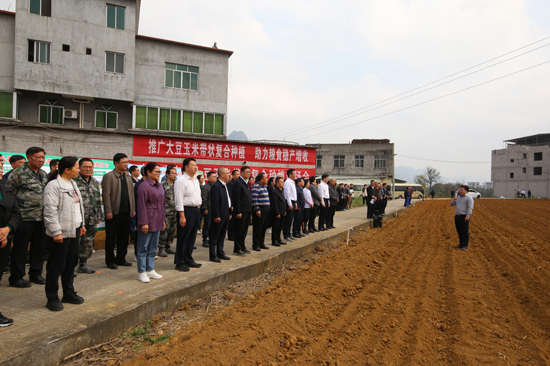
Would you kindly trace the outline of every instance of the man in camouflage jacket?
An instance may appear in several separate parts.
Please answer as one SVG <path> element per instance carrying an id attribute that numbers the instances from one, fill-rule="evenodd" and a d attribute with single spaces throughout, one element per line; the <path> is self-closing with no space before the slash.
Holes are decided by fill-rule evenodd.
<path id="1" fill-rule="evenodd" d="M 93 176 L 93 161 L 85 157 L 79 161 L 80 172 L 78 177 L 74 179 L 80 191 L 82 198 L 85 214 L 83 221 L 86 228 L 86 233 L 80 239 L 80 260 L 78 270 L 79 273 L 85 273 L 89 274 L 96 272 L 87 266 L 87 261 L 91 256 L 93 252 L 95 238 L 97 231 L 97 224 L 104 218 L 101 209 L 101 195 L 98 181 Z"/>
<path id="2" fill-rule="evenodd" d="M 11 252 L 9 285 L 13 287 L 30 287 L 32 282 L 36 284 L 45 284 L 45 280 L 42 276 L 46 238 L 43 216 L 44 205 L 43 200 L 44 188 L 47 182 L 47 173 L 41 169 L 45 162 L 45 150 L 39 147 L 32 147 L 26 150 L 27 162 L 11 172 L 7 183 L 12 189 L 16 197 L 23 221 L 15 233 Z M 26 256 L 29 241 L 30 243 L 30 255 L 29 282 L 24 281 Z"/>
<path id="3" fill-rule="evenodd" d="M 165 191 L 165 221 L 166 225 L 165 230 L 161 232 L 159 242 L 159 251 L 158 255 L 162 257 L 167 257 L 168 254 L 175 254 L 175 251 L 170 248 L 174 238 L 176 230 L 178 217 L 179 217 L 175 207 L 174 188 L 174 182 L 177 177 L 177 171 L 175 167 L 168 167 L 166 173 L 167 180 L 162 183 Z"/>

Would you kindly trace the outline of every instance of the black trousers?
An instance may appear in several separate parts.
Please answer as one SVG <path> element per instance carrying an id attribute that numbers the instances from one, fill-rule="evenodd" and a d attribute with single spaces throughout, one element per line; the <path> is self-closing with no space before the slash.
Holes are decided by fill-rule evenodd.
<path id="1" fill-rule="evenodd" d="M 27 249 L 30 241 L 30 260 L 29 277 L 39 276 L 43 273 L 44 255 L 44 250 L 47 240 L 43 221 L 23 221 L 16 231 L 13 240 L 13 248 L 11 249 L 10 272 L 11 274 L 9 280 L 11 284 L 21 279 L 25 276 L 25 266 Z"/>
<path id="2" fill-rule="evenodd" d="M 210 212 L 206 215 L 203 214 L 203 224 L 202 231 L 203 243 L 208 243 L 210 228 L 212 223 L 211 212 L 209 211 Z M 224 234 L 225 236 L 225 232 L 224 230 Z"/>
<path id="3" fill-rule="evenodd" d="M 304 209 L 297 209 L 299 210 L 294 210 L 294 217 L 293 224 L 292 235 L 300 235 L 302 226 L 303 210 Z"/>
<path id="4" fill-rule="evenodd" d="M 308 220 L 308 231 L 314 231 L 315 227 L 315 219 L 318 215 L 319 211 L 319 205 L 314 205 L 312 209 L 311 208 L 310 216 Z"/>
<path id="5" fill-rule="evenodd" d="M 291 211 L 287 205 L 286 210 L 286 214 L 284 218 L 283 229 L 283 236 L 286 238 L 291 236 L 292 232 L 292 226 L 294 217 L 294 213 L 296 205 L 296 201 L 291 201 L 294 209 L 292 210 Z"/>
<path id="6" fill-rule="evenodd" d="M 386 197 L 384 200 L 383 198 L 383 202 L 382 213 L 386 214 L 385 213 L 386 208 L 387 206 L 388 200 Z"/>
<path id="7" fill-rule="evenodd" d="M 214 220 L 211 221 L 209 231 L 209 259 L 213 259 L 221 256 L 225 256 L 224 248 L 224 244 L 225 236 L 229 222 L 229 218 L 228 217 L 224 218 L 221 218 L 217 224 Z M 209 215 L 204 215 L 206 224 L 206 217 L 211 216 L 209 211 Z M 204 234 L 204 228 L 203 231 Z"/>
<path id="8" fill-rule="evenodd" d="M 466 215 L 455 215 L 455 225 L 459 238 L 459 246 L 461 247 L 465 247 L 467 248 L 469 244 L 469 221 L 465 221 Z"/>
<path id="9" fill-rule="evenodd" d="M 10 256 L 10 250 L 12 242 L 12 241 L 10 238 L 4 248 L 0 248 L 0 282 L 2 279 L 4 270 L 8 264 Z"/>
<path id="10" fill-rule="evenodd" d="M 374 203 L 371 204 L 369 200 L 367 203 L 367 218 L 373 218 L 374 204 Z"/>
<path id="11" fill-rule="evenodd" d="M 58 299 L 59 281 L 59 276 L 61 279 L 63 294 L 70 294 L 75 292 L 73 284 L 74 278 L 74 270 L 79 262 L 80 238 L 80 229 L 76 229 L 76 238 L 64 238 L 62 243 L 58 243 L 54 242 L 52 237 L 47 236 L 49 248 L 49 255 L 46 267 L 47 272 L 46 277 L 45 291 L 47 299 Z"/>
<path id="12" fill-rule="evenodd" d="M 302 223 L 303 231 L 305 232 L 309 231 L 308 228 L 308 223 L 310 219 L 311 213 L 313 209 L 311 208 L 305 208 L 303 211 L 302 215 L 303 215 L 302 219 L 303 225 Z"/>
<path id="13" fill-rule="evenodd" d="M 229 219 L 227 231 L 228 240 L 234 240 L 235 225 L 236 217 L 234 214 L 231 219 L 230 221 Z"/>
<path id="14" fill-rule="evenodd" d="M 329 204 L 329 199 L 323 199 L 324 201 L 325 206 L 324 208 L 321 204 L 320 208 L 319 221 L 318 226 L 319 230 L 324 229 L 326 228 L 327 224 L 327 220 L 329 209 L 330 209 Z"/>
<path id="15" fill-rule="evenodd" d="M 129 213 L 120 213 L 112 216 L 114 217 L 110 220 L 106 220 L 105 225 L 106 238 L 105 245 L 105 262 L 108 266 L 112 264 L 120 264 L 125 262 L 128 249 L 130 222 L 131 218 Z M 115 242 L 116 242 L 117 251 L 116 256 L 114 252 Z"/>
<path id="16" fill-rule="evenodd" d="M 331 205 L 328 211 L 327 223 L 327 227 L 333 227 L 334 225 L 334 219 L 336 208 L 336 203 L 332 203 L 331 201 Z"/>
<path id="17" fill-rule="evenodd" d="M 177 233 L 177 242 L 176 253 L 174 259 L 174 263 L 176 265 L 194 262 L 192 255 L 195 244 L 198 227 L 198 223 L 201 217 L 200 209 L 196 207 L 184 207 L 184 211 L 186 222 L 185 228 L 180 225 L 178 216 Z"/>
<path id="18" fill-rule="evenodd" d="M 284 219 L 284 215 L 278 218 L 272 214 L 271 218 L 272 232 L 271 237 L 272 243 L 274 243 L 278 241 L 281 241 L 281 234 L 283 226 Z"/>
<path id="19" fill-rule="evenodd" d="M 261 215 L 258 217 L 255 211 L 253 214 L 253 247 L 258 248 L 265 245 L 265 236 L 268 225 L 270 208 L 269 206 L 259 206 Z"/>
<path id="20" fill-rule="evenodd" d="M 235 253 L 240 250 L 244 251 L 246 249 L 245 242 L 246 237 L 248 232 L 249 223 L 250 223 L 251 212 L 242 212 L 242 218 L 236 218 L 235 221 L 234 245 L 234 251 Z"/>

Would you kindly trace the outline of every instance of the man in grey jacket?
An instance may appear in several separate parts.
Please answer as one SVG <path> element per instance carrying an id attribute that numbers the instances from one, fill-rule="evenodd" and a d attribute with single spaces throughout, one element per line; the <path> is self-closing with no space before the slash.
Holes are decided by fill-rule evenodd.
<path id="1" fill-rule="evenodd" d="M 129 236 L 130 218 L 135 215 L 135 201 L 133 185 L 131 177 L 126 171 L 128 164 L 128 156 L 122 153 L 117 153 L 113 158 L 115 169 L 105 174 L 102 180 L 102 194 L 106 221 L 105 224 L 106 237 L 105 248 L 105 262 L 109 269 L 117 269 L 118 265 L 127 266 L 133 265 L 125 259 L 127 251 Z M 115 240 L 117 248 L 117 255 L 114 254 Z"/>
<path id="2" fill-rule="evenodd" d="M 339 201 L 339 195 L 336 189 L 336 181 L 334 178 L 330 179 L 329 187 L 330 203 L 330 207 L 329 212 L 327 218 L 327 228 L 330 229 L 335 228 L 334 223 L 334 217 L 336 209 L 337 204 Z"/>
<path id="3" fill-rule="evenodd" d="M 473 211 L 474 205 L 474 201 L 472 197 L 468 195 L 469 187 L 466 185 L 461 185 L 458 191 L 458 196 L 453 198 L 449 206 L 456 206 L 455 211 L 455 225 L 459 238 L 459 245 L 454 247 L 454 248 L 466 251 L 468 249 L 469 241 L 469 227 L 470 217 Z"/>
<path id="4" fill-rule="evenodd" d="M 315 228 L 314 222 L 319 213 L 319 209 L 322 199 L 318 189 L 318 184 L 314 176 L 309 178 L 310 182 L 309 190 L 310 190 L 313 200 L 314 205 L 311 211 L 311 215 L 308 224 L 308 232 L 312 233 L 320 231 Z"/>

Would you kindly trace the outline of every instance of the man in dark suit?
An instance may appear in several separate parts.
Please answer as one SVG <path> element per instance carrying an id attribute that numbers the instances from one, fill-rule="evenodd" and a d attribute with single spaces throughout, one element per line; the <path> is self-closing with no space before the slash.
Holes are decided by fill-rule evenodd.
<path id="1" fill-rule="evenodd" d="M 224 250 L 224 239 L 228 224 L 231 217 L 231 200 L 228 189 L 227 184 L 230 180 L 229 168 L 221 167 L 218 170 L 218 180 L 212 186 L 209 193 L 210 197 L 210 210 L 211 220 L 209 232 L 209 260 L 220 264 L 222 260 L 230 260 L 230 257 L 226 256 Z"/>
<path id="2" fill-rule="evenodd" d="M 371 203 L 372 201 L 376 196 L 376 189 L 374 180 L 370 180 L 370 185 L 371 186 L 367 187 L 367 219 L 373 218 L 373 211 L 374 203 Z"/>
<path id="3" fill-rule="evenodd" d="M 306 236 L 301 233 L 303 212 L 305 207 L 305 201 L 303 193 L 303 188 L 304 184 L 302 178 L 295 179 L 296 189 L 296 208 L 294 211 L 294 217 L 293 224 L 292 237 L 297 238 L 297 239 Z"/>
<path id="4" fill-rule="evenodd" d="M 319 213 L 319 208 L 322 200 L 323 200 L 319 192 L 315 177 L 313 176 L 309 178 L 310 182 L 309 190 L 310 190 L 313 199 L 314 205 L 311 211 L 311 215 L 308 222 L 308 232 L 311 233 L 319 231 L 315 227 L 315 219 Z"/>
<path id="5" fill-rule="evenodd" d="M 231 174 L 231 178 L 229 182 L 227 183 L 227 187 L 229 191 L 230 197 L 231 198 L 233 190 L 233 186 L 235 182 L 240 176 L 240 172 L 238 169 L 234 169 Z M 228 240 L 233 241 L 234 239 L 235 226 L 235 222 L 236 218 L 233 214 L 231 218 L 229 221 L 227 230 Z"/>
<path id="6" fill-rule="evenodd" d="M 284 181 L 283 177 L 277 177 L 275 181 L 275 186 L 270 194 L 270 211 L 272 227 L 272 245 L 275 246 L 285 245 L 287 243 L 281 240 L 281 235 L 283 225 L 284 217 L 286 213 L 286 202 L 283 191 Z"/>
<path id="7" fill-rule="evenodd" d="M 250 253 L 250 250 L 246 249 L 245 241 L 248 231 L 252 208 L 252 203 L 250 190 L 248 184 L 248 180 L 251 173 L 249 166 L 244 166 L 241 168 L 240 177 L 234 182 L 231 199 L 233 207 L 233 214 L 236 216 L 235 221 L 234 248 L 234 253 L 237 255 L 242 256 L 247 253 Z"/>
<path id="8" fill-rule="evenodd" d="M 7 264 L 9 258 L 12 238 L 16 229 L 23 222 L 17 203 L 17 199 L 11 188 L 0 184 L 0 280 L 2 279 L 3 271 Z M 2 327 L 11 325 L 14 320 L 7 318 L 0 313 L 0 326 Z"/>
<path id="9" fill-rule="evenodd" d="M 337 205 L 339 201 L 339 197 L 338 193 L 336 189 L 336 179 L 332 178 L 329 183 L 330 207 L 327 218 L 327 220 L 326 224 L 328 229 L 332 229 L 335 228 L 334 223 L 334 218 Z"/>

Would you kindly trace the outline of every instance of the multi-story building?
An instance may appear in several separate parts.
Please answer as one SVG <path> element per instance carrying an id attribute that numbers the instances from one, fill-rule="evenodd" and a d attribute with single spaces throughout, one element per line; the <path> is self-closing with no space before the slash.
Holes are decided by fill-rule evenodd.
<path id="1" fill-rule="evenodd" d="M 394 144 L 387 139 L 379 140 L 366 140 L 354 139 L 348 144 L 321 144 L 307 145 L 317 147 L 316 170 L 317 176 L 327 173 L 338 181 L 346 183 L 353 183 L 357 186 L 370 182 L 371 179 L 387 183 L 392 183 L 394 178 Z"/>
<path id="2" fill-rule="evenodd" d="M 504 149 L 492 151 L 491 174 L 494 185 L 494 195 L 498 197 L 502 196 L 507 197 L 513 197 L 515 191 L 530 191 L 534 197 L 550 197 L 550 134 L 538 134 L 504 141 L 505 145 Z"/>
<path id="3" fill-rule="evenodd" d="M 124 152 L 133 159 L 141 159 L 133 154 L 134 137 L 139 135 L 176 137 L 225 141 L 227 130 L 228 66 L 231 51 L 148 37 L 138 34 L 141 0 L 113 0 L 108 2 L 99 0 L 17 0 L 16 13 L 0 11 L 0 142 L 0 151 L 24 151 L 27 146 L 43 146 L 50 155 L 72 155 L 109 158 L 117 152 Z"/>

